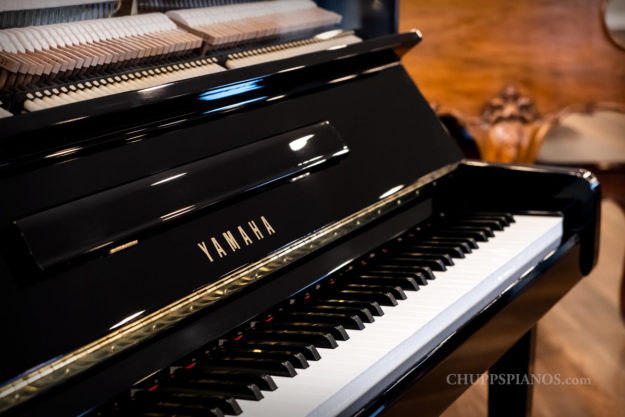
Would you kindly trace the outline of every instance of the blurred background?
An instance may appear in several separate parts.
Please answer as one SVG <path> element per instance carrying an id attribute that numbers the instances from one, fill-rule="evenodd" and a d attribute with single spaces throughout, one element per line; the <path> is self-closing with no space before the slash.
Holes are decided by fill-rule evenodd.
<path id="1" fill-rule="evenodd" d="M 468 157 L 497 161 L 587 167 L 599 176 L 603 192 L 600 263 L 593 273 L 578 285 L 539 323 L 535 373 L 559 374 L 563 377 L 590 377 L 591 384 L 534 386 L 533 416 L 625 416 L 625 330 L 623 320 L 624 288 L 625 220 L 625 0 L 526 0 L 521 2 L 482 0 L 402 0 L 400 4 L 399 24 L 401 32 L 417 28 L 423 33 L 423 42 L 404 57 L 404 64 L 424 95 Z M 445 417 L 486 415 L 487 385 L 475 384 L 445 413 Z"/>

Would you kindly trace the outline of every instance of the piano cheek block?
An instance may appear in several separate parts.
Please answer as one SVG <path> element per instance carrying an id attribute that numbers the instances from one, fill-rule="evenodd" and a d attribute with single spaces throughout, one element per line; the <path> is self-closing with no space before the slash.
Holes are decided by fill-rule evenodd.
<path id="1" fill-rule="evenodd" d="M 337 132 L 328 121 L 315 124 L 271 137 L 173 169 L 63 204 L 59 206 L 13 221 L 38 268 L 45 270 L 62 265 L 90 253 L 113 252 L 125 245 L 132 245 L 133 239 L 173 219 L 179 220 L 185 216 L 216 204 L 291 177 L 311 168 L 320 166 L 347 154 L 349 150 Z M 246 170 L 233 170 L 232 166 L 246 166 Z M 207 181 L 206 178 L 219 178 L 219 181 Z"/>

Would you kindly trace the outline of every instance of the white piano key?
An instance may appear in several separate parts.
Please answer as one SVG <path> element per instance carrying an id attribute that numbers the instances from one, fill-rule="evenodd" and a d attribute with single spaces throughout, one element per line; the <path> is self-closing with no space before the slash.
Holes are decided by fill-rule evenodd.
<path id="1" fill-rule="evenodd" d="M 383 307 L 385 314 L 366 326 L 363 331 L 347 330 L 351 339 L 340 343 L 335 350 L 319 349 L 321 360 L 310 363 L 309 369 L 299 370 L 295 378 L 276 378 L 277 391 L 264 393 L 265 398 L 258 402 L 239 400 L 244 417 L 258 417 L 282 415 L 286 412 L 290 416 L 330 416 L 339 413 L 363 395 L 379 381 L 412 357 L 423 357 L 459 327 L 498 296 L 513 282 L 558 247 L 562 234 L 562 219 L 554 216 L 515 216 L 516 221 L 503 231 L 497 232 L 488 242 L 479 242 L 480 247 L 464 258 L 454 260 L 455 265 L 444 271 L 435 273 L 436 278 L 418 291 L 406 291 L 407 298 L 394 307 Z"/>
<path id="2" fill-rule="evenodd" d="M 0 118 L 10 117 L 13 116 L 10 112 L 1 107 L 0 108 Z"/>

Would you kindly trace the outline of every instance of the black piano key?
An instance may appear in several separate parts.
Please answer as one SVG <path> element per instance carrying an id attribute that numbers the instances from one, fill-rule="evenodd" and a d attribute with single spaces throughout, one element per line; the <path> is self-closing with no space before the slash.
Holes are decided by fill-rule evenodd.
<path id="1" fill-rule="evenodd" d="M 423 272 L 413 270 L 412 268 L 381 269 L 376 267 L 372 267 L 371 269 L 367 269 L 362 273 L 368 276 L 379 277 L 388 277 L 401 278 L 406 277 L 411 278 L 415 280 L 419 286 L 423 286 L 428 285 L 428 279 L 431 279 L 435 278 L 431 270 L 427 267 L 428 278 L 426 276 Z"/>
<path id="2" fill-rule="evenodd" d="M 465 250 L 468 246 L 468 251 L 465 251 L 465 253 L 471 253 L 473 248 L 478 250 L 479 246 L 476 240 L 470 237 L 462 237 L 458 236 L 454 238 L 455 237 L 437 236 L 429 236 L 421 241 L 424 243 L 432 243 L 436 244 L 437 242 L 446 243 L 451 243 L 459 245 Z"/>
<path id="3" fill-rule="evenodd" d="M 148 401 L 153 402 L 158 400 L 184 404 L 196 404 L 206 408 L 217 408 L 227 415 L 240 415 L 242 411 L 235 398 L 229 396 L 215 395 L 211 395 L 191 390 L 175 390 L 169 387 L 164 387 L 152 392 L 148 391 L 140 391 L 135 393 L 135 399 L 140 402 Z"/>
<path id="4" fill-rule="evenodd" d="M 449 223 L 454 225 L 477 226 L 484 226 L 488 227 L 492 230 L 496 230 L 499 231 L 504 230 L 505 224 L 500 220 L 494 218 L 490 219 L 486 218 L 462 218 L 458 219 L 454 219 Z"/>
<path id="5" fill-rule="evenodd" d="M 483 233 L 487 237 L 494 237 L 494 232 L 490 227 L 482 226 L 448 225 L 440 230 L 449 231 L 458 231 L 463 232 L 467 231 L 472 232 L 479 232 Z"/>
<path id="6" fill-rule="evenodd" d="M 204 408 L 216 408 L 220 410 L 225 414 L 236 416 L 242 413 L 241 408 L 237 402 L 233 397 L 218 395 L 212 395 L 186 390 L 178 391 L 168 387 L 164 387 L 156 391 L 139 391 L 134 394 L 135 399 L 139 404 L 158 401 L 167 401 L 172 403 L 183 404 L 198 405 Z"/>
<path id="7" fill-rule="evenodd" d="M 212 392 L 224 396 L 230 396 L 235 398 L 258 401 L 263 398 L 260 388 L 256 385 L 251 383 L 239 382 L 215 379 L 207 379 L 202 376 L 190 374 L 170 381 L 169 387 L 173 389 L 188 389 L 197 390 L 201 392 Z"/>
<path id="8" fill-rule="evenodd" d="M 247 370 L 254 370 L 272 375 L 289 377 L 293 377 L 298 374 L 292 364 L 288 361 L 244 357 L 233 355 L 229 356 L 226 355 L 203 360 L 203 364 L 215 367 L 219 367 L 224 369 Z"/>
<path id="9" fill-rule="evenodd" d="M 345 329 L 361 330 L 365 328 L 363 321 L 355 314 L 335 312 L 321 312 L 315 311 L 301 312 L 296 311 L 287 313 L 284 317 L 287 320 L 299 320 L 309 322 L 330 323 L 334 324 L 335 323 L 342 325 Z"/>
<path id="10" fill-rule="evenodd" d="M 434 247 L 453 247 L 458 249 L 462 251 L 465 255 L 472 252 L 472 248 L 470 244 L 461 240 L 446 240 L 442 239 L 436 240 L 431 240 L 426 239 L 417 243 L 419 244 Z"/>
<path id="11" fill-rule="evenodd" d="M 428 254 L 435 254 L 439 255 L 442 254 L 447 255 L 453 258 L 464 258 L 465 256 L 463 249 L 458 246 L 450 245 L 406 245 L 397 249 L 401 252 L 414 252 Z"/>
<path id="12" fill-rule="evenodd" d="M 501 212 L 474 211 L 476 212 L 472 212 L 462 213 L 462 217 L 489 217 L 494 218 L 503 219 L 508 222 L 508 224 L 515 222 L 513 215 L 511 213 Z"/>
<path id="13" fill-rule="evenodd" d="M 313 303 L 318 303 L 326 305 L 335 306 L 347 306 L 359 308 L 364 308 L 368 310 L 373 316 L 380 316 L 384 315 L 383 309 L 381 307 L 379 303 L 374 301 L 370 302 L 352 299 L 348 299 L 336 298 L 328 297 L 330 298 L 323 298 L 313 301 Z"/>
<path id="14" fill-rule="evenodd" d="M 374 291 L 353 290 L 345 289 L 339 289 L 332 295 L 340 299 L 348 299 L 362 301 L 374 301 L 378 303 L 383 306 L 397 306 L 397 301 L 391 293 L 387 291 L 382 292 Z"/>
<path id="15" fill-rule="evenodd" d="M 504 228 L 509 226 L 510 222 L 506 216 L 488 215 L 480 215 L 474 214 L 472 215 L 460 215 L 454 220 L 469 221 L 491 221 L 496 222 L 504 227 Z"/>
<path id="16" fill-rule="evenodd" d="M 256 372 L 247 372 L 229 369 L 228 370 L 202 365 L 197 365 L 190 369 L 183 368 L 176 372 L 176 376 L 179 376 L 183 378 L 188 375 L 199 376 L 210 379 L 223 380 L 256 384 L 261 390 L 270 391 L 274 391 L 277 387 L 276 383 L 270 375 Z"/>
<path id="17" fill-rule="evenodd" d="M 436 231 L 436 233 L 431 236 L 428 236 L 429 239 L 436 239 L 437 237 L 452 238 L 469 238 L 473 239 L 478 242 L 484 242 L 488 241 L 488 236 L 484 233 L 480 231 L 472 231 L 466 230 L 462 231 L 458 230 L 453 230 L 449 231 L 443 230 L 441 231 Z"/>
<path id="18" fill-rule="evenodd" d="M 408 298 L 400 286 L 395 286 L 390 284 L 386 285 L 380 285 L 361 283 L 345 283 L 341 284 L 341 288 L 349 289 L 367 291 L 390 292 L 397 300 L 404 300 Z"/>
<path id="19" fill-rule="evenodd" d="M 286 351 L 296 351 L 302 354 L 308 361 L 316 361 L 322 358 L 314 345 L 309 343 L 304 343 L 281 341 L 267 340 L 253 339 L 251 340 L 247 340 L 243 342 L 247 347 L 254 348 L 265 349 L 279 351 L 285 350 Z"/>
<path id="20" fill-rule="evenodd" d="M 282 330 L 307 331 L 317 331 L 329 334 L 336 340 L 344 341 L 349 340 L 349 336 L 342 325 L 337 324 L 306 322 L 299 322 L 289 321 L 287 317 L 282 321 L 274 321 L 262 327 L 263 329 Z"/>
<path id="21" fill-rule="evenodd" d="M 310 343 L 319 348 L 329 348 L 333 349 L 339 346 L 336 340 L 332 335 L 326 332 L 318 331 L 298 331 L 284 330 L 264 329 L 261 331 L 257 330 L 252 337 L 255 339 L 281 340 L 289 341 Z"/>
<path id="22" fill-rule="evenodd" d="M 308 368 L 309 366 L 308 362 L 302 353 L 290 351 L 277 351 L 265 349 L 238 347 L 231 347 L 225 350 L 225 354 L 233 354 L 239 356 L 243 356 L 255 358 L 259 358 L 276 359 L 291 362 L 295 368 L 304 369 Z"/>
<path id="23" fill-rule="evenodd" d="M 362 283 L 368 285 L 385 285 L 398 286 L 407 291 L 415 291 L 419 290 L 419 285 L 413 277 L 409 276 L 376 275 L 354 275 L 346 278 L 345 280 L 356 283 Z M 425 278 L 422 279 L 425 283 Z"/>
<path id="24" fill-rule="evenodd" d="M 437 232 L 433 235 L 423 236 L 427 240 L 456 240 L 468 243 L 471 247 L 471 249 L 477 249 L 478 247 L 477 242 L 487 242 L 487 237 L 483 234 L 479 233 L 465 232 L 451 232 L 445 233 L 441 232 Z"/>
<path id="25" fill-rule="evenodd" d="M 362 308 L 332 305 L 324 304 L 311 304 L 309 303 L 306 305 L 295 311 L 313 311 L 333 313 L 343 313 L 358 316 L 363 323 L 370 323 L 374 322 L 374 318 L 367 308 Z"/>
<path id="26" fill-rule="evenodd" d="M 392 252 L 386 259 L 391 259 L 397 257 L 408 258 L 420 261 L 430 262 L 430 261 L 434 260 L 442 262 L 446 266 L 453 266 L 454 264 L 452 259 L 450 255 L 446 254 L 420 253 L 407 250 L 401 248 L 397 250 Z"/>
<path id="27" fill-rule="evenodd" d="M 433 280 L 436 278 L 431 268 L 426 266 L 404 265 L 391 264 L 385 263 L 387 264 L 376 265 L 363 271 L 368 274 L 373 273 L 383 273 L 392 272 L 404 274 L 415 273 L 420 273 L 424 275 L 427 280 Z"/>
<path id="28" fill-rule="evenodd" d="M 434 271 L 444 271 L 447 269 L 445 263 L 439 259 L 431 258 L 425 258 L 415 259 L 410 257 L 396 256 L 392 256 L 385 258 L 382 262 L 374 264 L 376 266 L 386 268 L 390 267 L 391 265 L 395 265 L 415 267 L 427 267 Z"/>

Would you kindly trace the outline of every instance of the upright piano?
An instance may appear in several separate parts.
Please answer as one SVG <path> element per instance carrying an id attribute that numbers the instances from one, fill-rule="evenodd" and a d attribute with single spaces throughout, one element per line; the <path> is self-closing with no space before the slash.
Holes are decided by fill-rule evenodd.
<path id="1" fill-rule="evenodd" d="M 469 375 L 529 375 L 536 322 L 596 263 L 600 188 L 593 174 L 585 170 L 485 163 L 464 158 L 401 64 L 402 55 L 421 41 L 420 32 L 397 33 L 398 2 L 387 0 L 343 2 L 296 0 L 142 0 L 117 2 L 21 0 L 3 2 L 0 12 L 0 315 L 3 319 L 0 349 L 0 413 L 10 416 L 423 416 L 438 415 L 472 384 Z M 525 415 L 531 408 L 528 384 L 492 384 L 488 403 L 492 415 Z"/>

